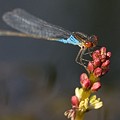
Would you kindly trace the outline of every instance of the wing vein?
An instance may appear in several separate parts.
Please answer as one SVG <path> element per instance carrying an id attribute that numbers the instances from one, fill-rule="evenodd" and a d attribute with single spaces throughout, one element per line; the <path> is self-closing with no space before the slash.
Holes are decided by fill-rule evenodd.
<path id="1" fill-rule="evenodd" d="M 39 37 L 37 38 L 42 38 L 52 40 L 63 38 L 68 38 L 71 34 L 71 32 L 64 29 L 58 26 L 53 25 L 41 19 L 37 18 L 32 15 L 21 9 L 17 8 L 10 12 L 8 12 L 3 15 L 3 19 L 8 25 L 17 30 L 26 34 L 30 34 Z"/>

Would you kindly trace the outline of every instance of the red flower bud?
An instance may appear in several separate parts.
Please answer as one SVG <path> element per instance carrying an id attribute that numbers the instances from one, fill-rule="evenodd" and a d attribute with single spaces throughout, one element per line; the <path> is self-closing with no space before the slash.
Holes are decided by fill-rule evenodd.
<path id="1" fill-rule="evenodd" d="M 90 61 L 88 64 L 87 69 L 91 72 L 93 72 L 94 68 L 94 66 L 92 62 Z"/>
<path id="2" fill-rule="evenodd" d="M 80 76 L 80 80 L 88 79 L 88 77 L 86 73 L 82 73 Z"/>
<path id="3" fill-rule="evenodd" d="M 99 58 L 95 58 L 97 59 L 94 59 L 93 63 L 94 65 L 94 67 L 99 67 L 101 63 L 101 62 Z"/>
<path id="4" fill-rule="evenodd" d="M 95 50 L 95 52 L 98 56 L 100 54 L 100 50 Z"/>
<path id="5" fill-rule="evenodd" d="M 89 79 L 88 78 L 87 74 L 86 73 L 82 73 L 84 74 L 81 74 L 80 78 L 80 82 L 83 88 L 88 89 L 90 87 L 91 83 Z"/>
<path id="6" fill-rule="evenodd" d="M 93 60 L 97 58 L 99 58 L 100 52 L 101 51 L 97 50 L 93 52 L 92 56 Z"/>
<path id="7" fill-rule="evenodd" d="M 81 84 L 83 88 L 88 89 L 91 85 L 91 83 L 89 79 L 83 79 L 85 80 L 81 80 Z"/>
<path id="8" fill-rule="evenodd" d="M 94 75 L 97 77 L 101 76 L 102 72 L 102 69 L 99 67 L 97 67 L 94 71 Z"/>
<path id="9" fill-rule="evenodd" d="M 109 65 L 108 68 L 102 70 L 102 75 L 106 74 L 109 70 Z"/>
<path id="10" fill-rule="evenodd" d="M 110 60 L 106 60 L 106 61 L 102 63 L 101 68 L 108 68 L 109 64 L 110 64 Z"/>
<path id="11" fill-rule="evenodd" d="M 106 47 L 103 47 L 100 49 L 101 55 L 106 54 Z"/>
<path id="12" fill-rule="evenodd" d="M 111 52 L 107 52 L 107 57 L 110 58 L 111 56 Z"/>
<path id="13" fill-rule="evenodd" d="M 104 62 L 106 59 L 106 55 L 102 54 L 101 56 L 100 54 L 100 58 L 101 62 Z"/>
<path id="14" fill-rule="evenodd" d="M 101 83 L 100 82 L 96 82 L 92 85 L 91 90 L 94 91 L 98 91 L 101 87 Z"/>
<path id="15" fill-rule="evenodd" d="M 72 106 L 78 106 L 79 104 L 79 100 L 77 96 L 72 96 L 71 99 Z"/>

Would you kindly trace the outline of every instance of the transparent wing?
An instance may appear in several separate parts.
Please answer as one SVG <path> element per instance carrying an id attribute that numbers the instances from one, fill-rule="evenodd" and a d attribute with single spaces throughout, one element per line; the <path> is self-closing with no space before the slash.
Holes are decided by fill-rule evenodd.
<path id="1" fill-rule="evenodd" d="M 71 32 L 64 29 L 58 26 L 53 25 L 47 22 L 42 20 L 42 19 L 37 18 L 32 15 L 21 9 L 17 8 L 10 12 L 8 12 L 3 15 L 3 19 L 8 25 L 17 30 L 26 34 L 28 34 L 28 36 L 32 37 L 32 36 L 37 38 L 41 38 L 49 40 L 54 40 L 62 38 L 68 38 L 71 34 Z"/>

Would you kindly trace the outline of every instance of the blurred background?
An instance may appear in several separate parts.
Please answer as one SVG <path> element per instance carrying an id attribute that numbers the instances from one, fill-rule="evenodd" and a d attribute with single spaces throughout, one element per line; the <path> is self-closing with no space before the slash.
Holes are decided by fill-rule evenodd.
<path id="1" fill-rule="evenodd" d="M 67 45 L 57 42 L 46 41 L 42 40 L 38 40 L 31 38 L 7 37 L 0 37 L 0 120 L 44 120 L 48 119 L 51 120 L 66 120 L 67 118 L 63 115 L 64 111 L 71 108 L 70 99 L 73 94 L 76 87 L 80 87 L 79 81 L 79 77 L 81 73 L 86 71 L 81 66 L 74 62 L 79 49 L 78 47 L 71 45 Z M 99 40 L 99 45 L 107 47 L 108 51 L 112 52 L 111 64 L 109 73 L 101 79 L 102 83 L 102 88 L 97 94 L 104 102 L 104 106 L 101 110 L 92 111 L 86 114 L 85 120 L 93 119 L 96 120 L 119 120 L 120 118 L 119 110 L 120 106 L 119 103 L 120 95 L 119 91 L 120 79 L 117 74 L 120 74 L 120 32 L 120 0 L 54 0 L 0 0 L 0 29 L 14 30 L 3 22 L 2 16 L 5 12 L 13 10 L 15 8 L 21 8 L 38 17 L 56 25 L 63 27 L 71 31 L 79 31 L 90 35 L 94 34 L 98 36 Z"/>

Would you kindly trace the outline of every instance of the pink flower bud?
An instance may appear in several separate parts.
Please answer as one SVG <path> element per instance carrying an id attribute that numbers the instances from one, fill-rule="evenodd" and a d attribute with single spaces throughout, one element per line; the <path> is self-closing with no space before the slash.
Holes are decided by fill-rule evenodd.
<path id="1" fill-rule="evenodd" d="M 106 74 L 109 70 L 109 66 L 108 68 L 102 70 L 102 75 Z"/>
<path id="2" fill-rule="evenodd" d="M 106 60 L 106 61 L 102 63 L 101 67 L 104 68 L 108 68 L 109 64 L 110 64 L 110 60 Z"/>
<path id="3" fill-rule="evenodd" d="M 101 55 L 106 54 L 106 47 L 103 47 L 100 49 Z"/>
<path id="4" fill-rule="evenodd" d="M 102 69 L 99 67 L 97 67 L 94 71 L 94 75 L 97 77 L 101 76 L 102 72 Z"/>
<path id="5" fill-rule="evenodd" d="M 80 81 L 81 84 L 83 88 L 88 89 L 91 85 L 91 83 L 89 79 L 87 78 L 88 79 L 84 79 Z"/>
<path id="6" fill-rule="evenodd" d="M 91 83 L 89 79 L 88 78 L 87 74 L 86 73 L 82 73 L 84 74 L 81 74 L 80 78 L 80 82 L 83 88 L 88 89 L 90 87 Z"/>
<path id="7" fill-rule="evenodd" d="M 100 50 L 95 50 L 95 53 L 98 55 L 100 55 Z"/>
<path id="8" fill-rule="evenodd" d="M 106 59 L 106 55 L 102 54 L 100 57 L 101 62 L 104 62 Z"/>
<path id="9" fill-rule="evenodd" d="M 80 76 L 80 80 L 88 79 L 88 77 L 86 73 L 82 73 Z"/>
<path id="10" fill-rule="evenodd" d="M 94 91 L 98 91 L 101 87 L 101 83 L 100 82 L 96 82 L 92 85 L 91 90 Z"/>
<path id="11" fill-rule="evenodd" d="M 78 106 L 79 105 L 79 101 L 77 96 L 72 96 L 71 99 L 72 106 Z"/>
<path id="12" fill-rule="evenodd" d="M 101 62 L 99 58 L 95 58 L 97 59 L 94 59 L 93 63 L 94 65 L 94 67 L 99 67 L 101 63 Z"/>
<path id="13" fill-rule="evenodd" d="M 100 52 L 101 51 L 97 50 L 93 52 L 92 56 L 93 60 L 97 58 L 99 58 Z"/>
<path id="14" fill-rule="evenodd" d="M 90 61 L 88 64 L 87 69 L 91 72 L 93 72 L 94 68 L 94 66 L 92 62 Z"/>
<path id="15" fill-rule="evenodd" d="M 107 52 L 107 57 L 110 58 L 111 56 L 111 52 Z"/>

